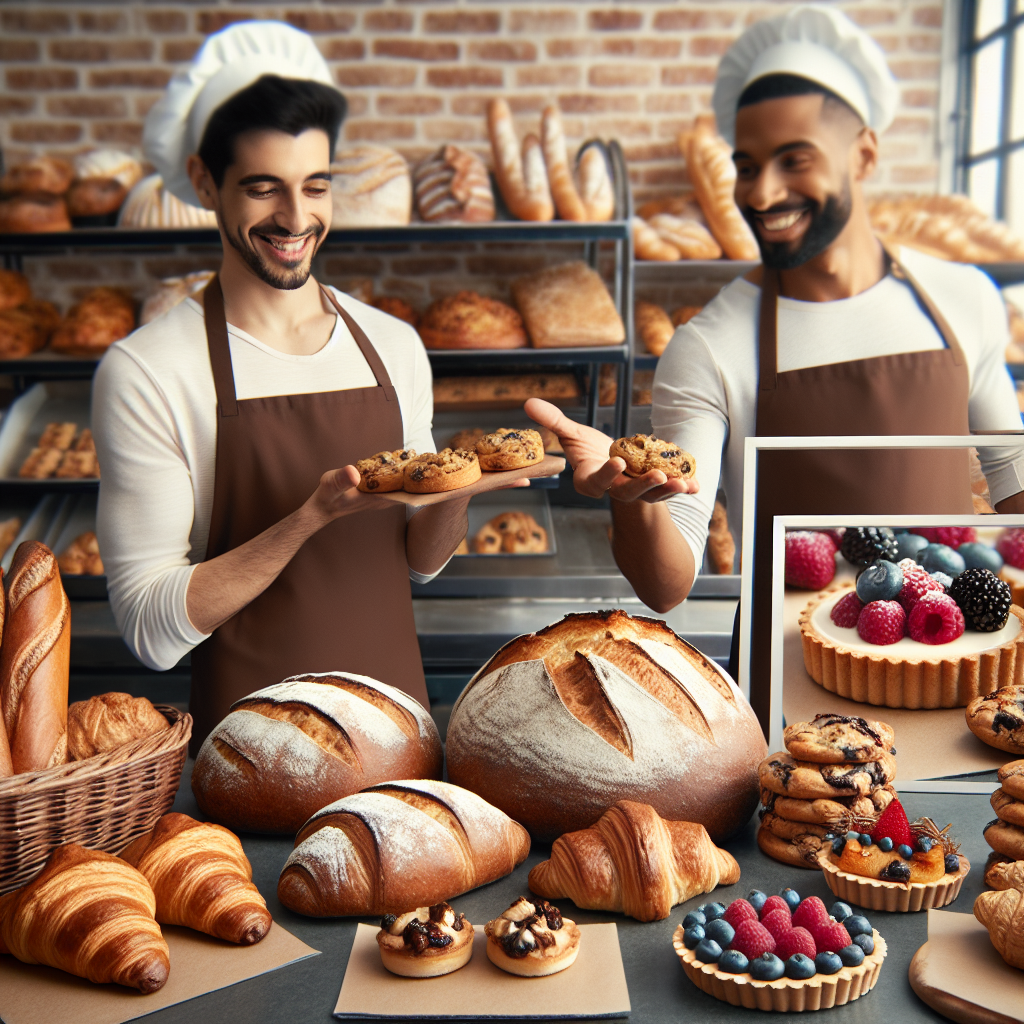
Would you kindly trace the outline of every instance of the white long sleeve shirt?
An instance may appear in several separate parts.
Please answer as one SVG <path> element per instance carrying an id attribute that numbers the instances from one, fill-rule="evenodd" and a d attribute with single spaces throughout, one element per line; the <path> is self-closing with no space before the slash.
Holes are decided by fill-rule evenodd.
<path id="1" fill-rule="evenodd" d="M 99 365 L 93 384 L 92 423 L 102 475 L 97 516 L 97 530 L 113 613 L 128 646 L 142 662 L 153 669 L 168 669 L 208 636 L 191 625 L 186 610 L 186 592 L 194 566 L 205 559 L 213 501 L 217 438 L 216 395 L 209 359 L 202 305 L 190 298 L 111 347 Z M 238 400 L 375 386 L 374 374 L 339 316 L 327 345 L 313 355 L 287 355 L 228 324 L 229 343 Z M 334 289 L 334 296 L 370 337 L 396 389 L 403 422 L 404 446 L 421 452 L 434 450 L 431 429 L 433 408 L 431 371 L 427 355 L 413 327 Z M 431 578 L 411 572 L 415 582 Z"/>
<path id="2" fill-rule="evenodd" d="M 738 541 L 741 531 L 744 441 L 755 434 L 758 379 L 757 328 L 761 289 L 740 277 L 724 288 L 698 315 L 677 330 L 659 362 L 653 387 L 652 429 L 656 435 L 677 444 L 695 456 L 700 490 L 697 495 L 679 495 L 668 500 L 670 514 L 692 549 L 697 565 L 701 563 L 718 486 L 726 492 L 730 530 Z M 945 348 L 943 339 L 907 284 L 889 275 L 868 290 L 848 299 L 823 303 L 778 299 L 778 372 L 901 353 Z M 947 320 L 964 350 L 970 380 L 969 420 L 972 431 L 1020 430 L 1022 425 L 1014 388 L 1005 366 L 1008 327 L 1004 301 L 988 277 L 975 268 L 940 260 L 906 249 L 900 257 Z M 1024 489 L 1024 449 L 980 449 L 979 454 L 994 503 Z"/>

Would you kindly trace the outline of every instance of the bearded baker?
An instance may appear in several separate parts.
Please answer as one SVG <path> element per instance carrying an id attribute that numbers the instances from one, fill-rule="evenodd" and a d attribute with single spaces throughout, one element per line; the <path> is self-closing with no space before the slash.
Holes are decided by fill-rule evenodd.
<path id="1" fill-rule="evenodd" d="M 879 47 L 844 15 L 831 8 L 805 6 L 752 25 L 724 55 L 712 99 L 720 133 L 734 146 L 737 204 L 757 237 L 764 265 L 726 287 L 701 313 L 677 331 L 658 365 L 653 392 L 652 431 L 695 455 L 699 482 L 667 481 L 658 470 L 638 479 L 625 478 L 621 460 L 607 458 L 609 438 L 570 422 L 547 403 L 530 402 L 528 412 L 559 435 L 583 494 L 611 494 L 616 561 L 643 601 L 663 612 L 686 598 L 702 558 L 717 488 L 724 485 L 733 535 L 739 535 L 744 445 L 747 436 L 964 434 L 974 431 L 1021 430 L 1020 414 L 1003 356 L 1008 337 L 1006 311 L 998 291 L 980 271 L 911 252 L 888 253 L 872 233 L 863 188 L 878 164 L 879 136 L 891 123 L 899 92 Z M 759 456 L 753 656 L 765 668 L 770 630 L 771 516 L 777 514 L 968 514 L 973 512 L 966 450 L 763 453 Z M 998 512 L 1024 512 L 1024 460 L 1018 450 L 981 450 L 982 465 Z"/>
<path id="2" fill-rule="evenodd" d="M 128 646 L 149 667 L 167 670 L 192 651 L 193 746 L 201 742 L 237 698 L 295 673 L 335 670 L 366 674 L 428 703 L 412 611 L 410 578 L 421 582 L 440 570 L 466 532 L 466 499 L 430 506 L 408 520 L 404 507 L 358 491 L 355 461 L 383 450 L 433 451 L 431 371 L 422 345 L 411 326 L 320 284 L 311 275 L 311 262 L 331 226 L 330 163 L 346 107 L 310 37 L 284 24 L 262 21 L 233 25 L 208 39 L 190 67 L 178 73 L 146 120 L 145 149 L 173 196 L 215 212 L 224 250 L 220 270 L 201 296 L 182 303 L 111 348 L 99 367 L 94 384 L 93 423 L 103 474 L 97 519 L 112 607 Z"/>

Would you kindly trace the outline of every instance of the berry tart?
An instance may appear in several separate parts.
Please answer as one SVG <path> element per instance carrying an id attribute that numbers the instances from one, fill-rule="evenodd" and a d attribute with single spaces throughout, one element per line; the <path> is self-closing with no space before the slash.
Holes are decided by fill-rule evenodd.
<path id="1" fill-rule="evenodd" d="M 875 985 L 888 948 L 884 940 L 865 917 L 856 915 L 847 903 L 835 902 L 830 912 L 817 896 L 802 898 L 789 887 L 770 897 L 758 890 L 727 905 L 710 902 L 687 914 L 673 935 L 673 945 L 690 980 L 703 991 L 726 1003 L 751 1009 L 797 1012 L 824 1009 L 846 1004 L 867 993 Z"/>
<path id="2" fill-rule="evenodd" d="M 921 818 L 911 825 L 899 800 L 894 799 L 874 824 L 850 818 L 845 831 L 838 831 L 831 844 L 818 855 L 829 889 L 841 900 L 873 910 L 892 912 L 904 912 L 941 908 L 955 900 L 970 869 L 969 860 L 958 852 L 958 845 L 948 835 L 950 825 L 940 831 L 930 818 Z"/>
<path id="3" fill-rule="evenodd" d="M 381 927 L 376 937 L 384 967 L 393 974 L 407 977 L 426 978 L 452 973 L 465 965 L 472 957 L 474 930 L 463 914 L 457 914 L 448 903 L 444 902 L 430 907 L 424 907 L 399 915 L 385 915 L 381 921 Z"/>
<path id="4" fill-rule="evenodd" d="M 1001 533 L 996 542 L 996 549 L 1003 563 L 997 571 L 1000 578 L 1007 582 L 1011 589 L 1012 600 L 1017 604 L 1024 604 L 1024 528 L 1008 528 Z"/>

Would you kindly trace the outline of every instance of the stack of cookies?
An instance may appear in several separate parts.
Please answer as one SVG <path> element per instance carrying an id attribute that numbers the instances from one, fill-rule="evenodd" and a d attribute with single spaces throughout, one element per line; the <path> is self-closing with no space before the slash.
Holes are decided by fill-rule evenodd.
<path id="1" fill-rule="evenodd" d="M 763 852 L 774 859 L 792 866 L 819 869 L 818 854 L 829 842 L 824 836 L 852 817 L 875 820 L 896 795 L 891 785 L 896 773 L 893 729 L 883 722 L 836 714 L 820 714 L 811 721 L 788 725 L 783 733 L 787 751 L 770 755 L 759 766 L 762 807 L 757 843 Z"/>
<path id="2" fill-rule="evenodd" d="M 998 772 L 1000 788 L 995 790 L 990 799 L 997 818 L 985 826 L 984 835 L 987 842 L 994 852 L 990 855 L 986 868 L 985 881 L 991 887 L 997 889 L 1024 887 L 1024 760 L 1017 760 L 1004 765 Z"/>

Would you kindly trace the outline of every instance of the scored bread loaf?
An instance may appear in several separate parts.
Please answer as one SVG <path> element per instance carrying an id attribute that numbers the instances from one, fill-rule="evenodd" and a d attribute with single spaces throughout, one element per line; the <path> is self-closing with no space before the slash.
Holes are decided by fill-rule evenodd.
<path id="1" fill-rule="evenodd" d="M 446 738 L 448 779 L 477 793 L 527 827 L 534 839 L 544 841 L 592 825 L 616 800 L 625 799 L 651 804 L 663 818 L 701 823 L 716 841 L 746 824 L 758 801 L 758 766 L 767 746 L 753 711 L 729 676 L 659 621 L 614 611 L 573 614 L 549 627 L 507 643 L 469 682 L 453 708 Z"/>
<path id="2" fill-rule="evenodd" d="M 110 692 L 70 704 L 68 711 L 68 760 L 81 760 L 155 734 L 170 727 L 168 720 L 144 697 L 136 698 L 127 693 Z"/>
<path id="3" fill-rule="evenodd" d="M 487 169 L 482 160 L 470 151 L 451 145 L 446 145 L 419 163 L 414 170 L 413 177 L 416 205 L 420 215 L 427 222 L 487 222 L 494 220 L 494 198 Z"/>
<path id="4" fill-rule="evenodd" d="M 410 221 L 412 206 L 412 185 L 408 166 L 402 156 L 393 149 L 368 144 L 348 147 L 338 154 L 331 166 L 332 178 L 333 220 L 336 227 L 406 225 Z"/>
<path id="5" fill-rule="evenodd" d="M 215 212 L 182 201 L 164 188 L 162 176 L 155 174 L 142 179 L 131 189 L 120 210 L 118 217 L 118 227 L 151 228 L 215 227 L 217 223 Z"/>
<path id="6" fill-rule="evenodd" d="M 300 830 L 279 879 L 278 897 L 287 908 L 311 916 L 334 916 L 398 914 L 411 908 L 434 905 L 511 873 L 529 854 L 530 838 L 519 824 L 471 792 L 440 781 L 401 780 L 375 786 L 320 809 Z"/>
<path id="7" fill-rule="evenodd" d="M 439 734 L 429 714 L 414 699 L 391 686 L 361 675 L 334 672 L 295 676 L 249 695 L 236 703 L 202 745 L 192 773 L 192 790 L 205 816 L 234 830 L 293 834 L 316 811 L 328 803 L 390 778 L 441 777 L 442 756 Z"/>

